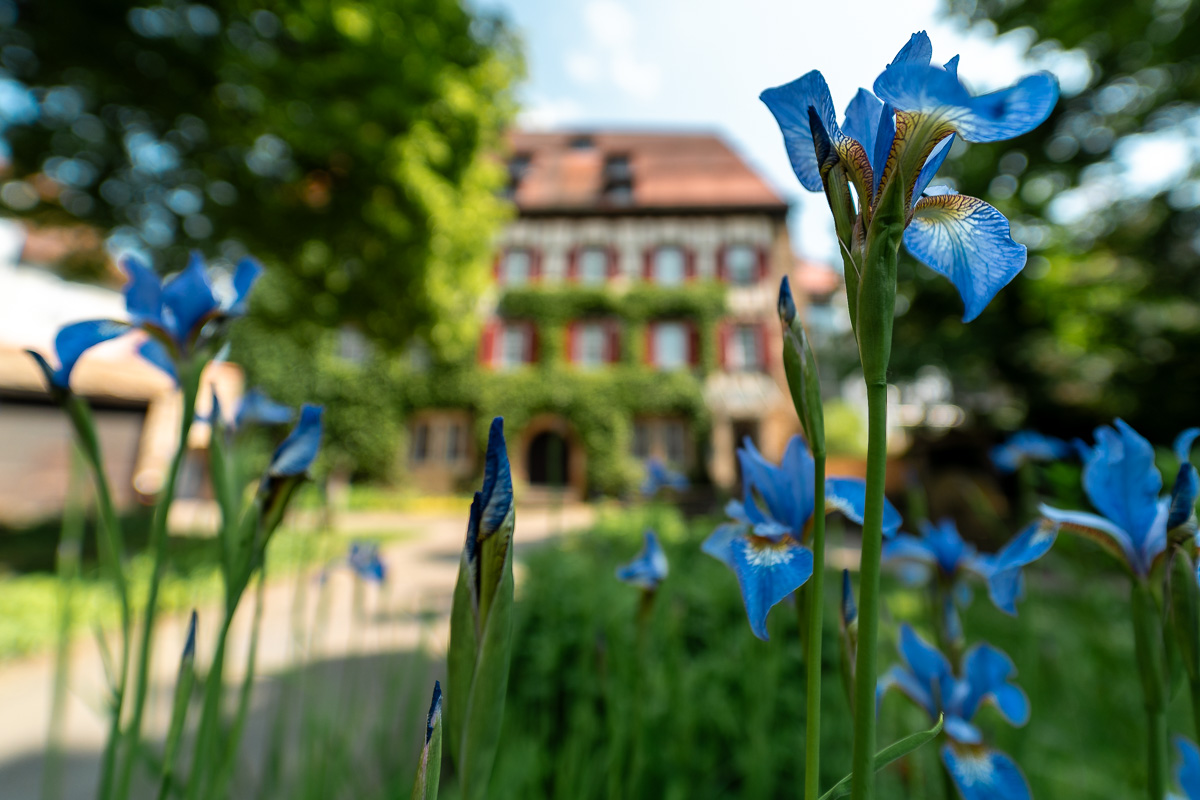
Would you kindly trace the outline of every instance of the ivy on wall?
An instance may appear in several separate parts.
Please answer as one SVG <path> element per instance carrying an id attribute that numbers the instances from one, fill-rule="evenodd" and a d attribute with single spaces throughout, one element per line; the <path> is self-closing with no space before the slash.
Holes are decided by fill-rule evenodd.
<path id="1" fill-rule="evenodd" d="M 401 356 L 377 354 L 356 365 L 337 355 L 337 333 L 315 327 L 297 336 L 296 331 L 276 332 L 249 318 L 235 331 L 234 357 L 246 367 L 249 382 L 285 403 L 317 402 L 326 405 L 325 465 L 351 470 L 359 479 L 392 480 L 404 459 L 405 421 L 413 411 L 428 408 L 459 408 L 473 413 L 480 453 L 491 417 L 504 415 L 510 447 L 536 415 L 555 414 L 567 419 L 586 455 L 588 491 L 618 495 L 641 481 L 641 467 L 632 457 L 632 424 L 634 416 L 681 416 L 692 422 L 695 453 L 705 453 L 712 421 L 703 396 L 703 377 L 716 368 L 716 326 L 725 313 L 725 289 L 721 284 L 700 282 L 674 288 L 641 285 L 621 293 L 594 287 L 535 287 L 505 292 L 499 307 L 500 316 L 535 321 L 540 341 L 539 363 L 511 371 L 496 372 L 467 360 L 416 370 Z M 644 331 L 647 320 L 687 318 L 700 328 L 699 368 L 667 372 L 643 365 Z M 595 370 L 581 370 L 565 362 L 566 323 L 595 316 L 617 317 L 622 323 L 620 363 Z"/>

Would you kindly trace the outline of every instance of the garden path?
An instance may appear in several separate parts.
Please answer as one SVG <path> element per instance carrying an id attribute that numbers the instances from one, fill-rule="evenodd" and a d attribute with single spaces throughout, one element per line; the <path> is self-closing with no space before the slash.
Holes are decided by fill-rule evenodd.
<path id="1" fill-rule="evenodd" d="M 346 540 L 339 549 L 343 554 L 353 536 L 384 531 L 409 531 L 413 534 L 383 548 L 382 556 L 389 570 L 386 586 L 358 583 L 347 568 L 324 569 L 319 564 L 305 569 L 301 580 L 294 574 L 266 582 L 257 658 L 262 679 L 280 673 L 296 663 L 304 647 L 292 633 L 299 628 L 320 630 L 319 641 L 311 644 L 313 660 L 359 654 L 422 650 L 439 657 L 447 645 L 449 614 L 467 517 L 466 506 L 458 513 L 345 512 L 337 520 L 338 536 Z M 52 654 L 43 654 L 0 666 L 0 798 L 39 798 L 55 663 Z M 81 636 L 74 642 L 65 718 L 65 754 L 60 772 L 66 798 L 92 797 L 106 728 L 99 710 L 104 697 L 102 655 L 93 637 Z M 150 736 L 161 736 L 167 725 L 173 688 L 186 630 L 185 616 L 164 618 L 159 624 L 151 690 L 147 705 L 147 728 Z M 517 550 L 562 533 L 587 527 L 594 518 L 594 508 L 581 503 L 562 506 L 518 507 Z M 244 601 L 242 611 L 235 619 L 227 664 L 228 681 L 236 683 L 244 672 L 252 605 Z M 221 611 L 215 604 L 199 610 L 197 665 L 208 664 Z M 304 609 L 300 626 L 295 625 L 300 607 Z M 299 587 L 304 602 L 296 602 Z"/>

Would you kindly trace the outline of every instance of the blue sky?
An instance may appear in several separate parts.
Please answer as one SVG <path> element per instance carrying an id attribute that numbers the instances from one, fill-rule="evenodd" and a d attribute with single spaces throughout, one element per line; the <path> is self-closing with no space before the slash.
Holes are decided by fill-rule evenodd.
<path id="1" fill-rule="evenodd" d="M 961 52 L 960 76 L 976 91 L 1005 86 L 1031 68 L 1023 62 L 1031 37 L 1019 31 L 999 39 L 986 26 L 968 30 L 943 18 L 939 0 L 833 0 L 823 3 L 765 0 L 476 0 L 477 7 L 499 12 L 513 24 L 525 41 L 528 77 L 520 93 L 523 104 L 521 125 L 540 128 L 603 126 L 652 129 L 707 130 L 721 132 L 780 193 L 795 204 L 791 227 L 794 248 L 803 255 L 830 261 L 835 256 L 834 239 L 822 196 L 806 194 L 790 170 L 777 126 L 757 95 L 762 90 L 791 80 L 816 67 L 824 72 L 840 110 L 860 86 L 869 86 L 913 31 L 927 29 L 934 43 L 934 59 L 942 62 Z M 1058 73 L 1066 91 L 1088 79 L 1081 59 L 1059 56 L 1038 63 Z"/>

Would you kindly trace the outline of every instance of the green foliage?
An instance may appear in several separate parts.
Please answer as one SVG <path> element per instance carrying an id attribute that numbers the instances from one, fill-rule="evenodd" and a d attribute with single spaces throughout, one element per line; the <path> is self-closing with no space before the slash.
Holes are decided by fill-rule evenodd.
<path id="1" fill-rule="evenodd" d="M 271 268 L 255 294 L 255 313 L 283 328 L 305 319 L 329 326 L 351 323 L 372 339 L 400 345 L 417 331 L 448 353 L 468 349 L 476 331 L 460 311 L 482 290 L 493 232 L 508 212 L 496 193 L 505 176 L 493 157 L 514 108 L 509 88 L 522 69 L 514 38 L 496 19 L 474 15 L 456 0 L 377 0 L 369 4 L 336 0 L 224 0 L 146 5 L 130 0 L 83 4 L 66 0 L 16 0 L 14 19 L 0 26 L 0 46 L 15 54 L 5 70 L 39 93 L 52 89 L 38 122 L 9 128 L 14 174 L 43 189 L 11 210 L 54 223 L 81 221 L 114 232 L 119 244 L 166 252 L 164 263 L 181 263 L 170 251 L 196 248 L 231 259 L 250 250 Z"/>
<path id="2" fill-rule="evenodd" d="M 893 368 L 905 376 L 930 363 L 944 364 L 958 387 L 974 393 L 985 387 L 1000 387 L 1012 400 L 994 408 L 993 422 L 1014 428 L 1027 413 L 1031 426 L 1069 436 L 1120 415 L 1153 440 L 1166 440 L 1195 419 L 1191 399 L 1177 388 L 1200 382 L 1200 365 L 1192 355 L 1200 345 L 1200 279 L 1196 241 L 1200 215 L 1195 197 L 1196 161 L 1185 157 L 1162 166 L 1178 176 L 1139 195 L 1125 191 L 1123 177 L 1103 183 L 1126 168 L 1117 155 L 1133 135 L 1150 132 L 1166 137 L 1186 131 L 1200 97 L 1200 71 L 1193 45 L 1200 33 L 1200 8 L 1194 4 L 1016 0 L 947 0 L 952 13 L 1029 39 L 1031 56 L 1052 65 L 1062 49 L 1085 58 L 1092 75 L 1084 91 L 1062 98 L 1048 122 L 1016 140 L 990 145 L 957 145 L 944 170 L 960 191 L 988 199 L 1014 222 L 1014 238 L 1030 245 L 1030 264 L 972 324 L 961 324 L 961 303 L 950 284 L 906 257 L 901 267 L 901 288 L 911 306 L 897 321 Z M 1071 203 L 1054 204 L 1078 187 L 1088 187 L 1073 200 L 1087 199 L 1086 214 L 1068 214 Z M 1150 177 L 1139 172 L 1129 175 L 1135 182 Z"/>
<path id="3" fill-rule="evenodd" d="M 794 798 L 803 756 L 804 705 L 800 648 L 792 614 L 776 613 L 770 619 L 771 643 L 759 642 L 751 635 L 733 574 L 698 548 L 718 521 L 686 523 L 673 508 L 656 506 L 602 517 L 592 531 L 528 553 L 519 600 L 512 682 L 492 794 L 496 798 Z M 1011 654 L 1019 670 L 1017 681 L 1030 697 L 1033 717 L 1025 728 L 1011 728 L 989 707 L 976 718 L 991 742 L 1017 760 L 1037 796 L 1096 800 L 1137 795 L 1145 786 L 1144 748 L 1141 701 L 1128 608 L 1128 583 L 1113 560 L 1096 556 L 1089 542 L 1066 539 L 1026 573 L 1030 584 L 1017 623 L 980 597 L 964 614 L 969 641 L 987 641 Z M 822 788 L 832 787 L 849 768 L 850 720 L 838 677 L 835 611 L 826 617 Z M 611 571 L 639 549 L 641 529 L 656 528 L 672 568 L 657 594 L 643 654 L 637 648 L 638 591 L 615 581 Z M 880 800 L 943 797 L 938 741 L 879 773 Z M 898 693 L 890 693 L 881 707 L 880 743 L 894 742 L 930 725 L 924 714 Z M 923 626 L 929 609 L 926 595 L 885 575 L 884 601 L 892 618 Z M 881 642 L 881 665 L 898 662 L 891 624 Z M 1185 693 L 1180 692 L 1172 709 L 1176 729 L 1188 730 Z M 635 767 L 615 774 L 611 767 L 631 752 Z M 634 701 L 637 680 L 643 694 Z"/>

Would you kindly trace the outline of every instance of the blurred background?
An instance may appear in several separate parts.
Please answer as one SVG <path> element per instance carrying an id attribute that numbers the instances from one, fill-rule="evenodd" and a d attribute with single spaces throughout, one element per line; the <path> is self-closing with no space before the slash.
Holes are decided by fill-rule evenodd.
<path id="1" fill-rule="evenodd" d="M 530 577 L 529 597 L 558 598 L 568 574 L 607 597 L 612 565 L 635 551 L 644 514 L 691 548 L 740 485 L 735 448 L 748 436 L 772 459 L 799 428 L 783 380 L 775 303 L 780 278 L 789 276 L 821 363 L 833 473 L 862 473 L 866 409 L 835 241 L 822 196 L 805 194 L 790 170 L 778 129 L 757 93 L 819 67 L 841 108 L 879 73 L 914 30 L 928 29 L 939 63 L 961 53 L 960 75 L 975 92 L 1000 88 L 1036 68 L 1056 74 L 1064 96 L 1047 123 L 1011 143 L 954 146 L 938 181 L 991 202 L 1013 222 L 1013 238 L 1029 247 L 1029 265 L 970 326 L 952 284 L 902 256 L 890 408 L 891 494 L 912 518 L 954 516 L 967 536 L 989 550 L 1022 525 L 1019 481 L 994 470 L 987 448 L 1022 427 L 1072 439 L 1119 415 L 1159 445 L 1198 420 L 1195 395 L 1200 383 L 1200 115 L 1199 10 L 1189 1 L 978 0 L 819 3 L 550 0 L 233 0 L 140 4 L 118 0 L 0 0 L 0 601 L 0 689 L 36 705 L 36 684 L 22 683 L 54 640 L 52 572 L 57 524 L 69 492 L 70 433 L 24 349 L 49 350 L 58 326 L 82 318 L 123 316 L 121 257 L 133 254 L 172 274 L 197 249 L 220 271 L 250 253 L 267 267 L 215 382 L 229 405 L 253 387 L 286 404 L 324 403 L 328 427 L 316 483 L 279 556 L 303 578 L 335 561 L 342 545 L 307 535 L 319 530 L 407 547 L 408 573 L 421 575 L 418 544 L 435 529 L 453 554 L 492 416 L 503 414 L 519 499 L 548 539 L 572 528 L 594 530 L 593 551 L 573 539 L 538 551 L 540 563 L 593 564 Z M 526 648 L 527 676 L 580 675 L 578 683 L 518 688 L 516 724 L 529 736 L 497 770 L 512 796 L 634 796 L 776 796 L 797 771 L 780 740 L 758 730 L 760 758 L 736 752 L 745 721 L 713 690 L 717 718 L 639 735 L 682 740 L 668 767 L 643 764 L 645 787 L 608 786 L 587 760 L 610 723 L 575 708 L 619 673 L 620 600 L 603 612 L 584 601 L 556 610 L 594 617 L 538 622 L 566 634 Z M 178 410 L 172 384 L 117 339 L 81 360 L 74 387 L 96 407 L 112 483 L 126 514 L 143 519 L 161 484 Z M 212 513 L 203 427 L 191 443 L 172 539 L 180 609 L 204 596 Z M 376 649 L 418 648 L 425 670 L 437 670 L 441 589 L 413 579 L 400 600 L 381 589 L 364 605 L 349 594 L 344 609 L 380 628 Z M 720 601 L 699 590 L 658 607 L 678 657 L 698 646 L 697 609 L 719 603 L 724 627 L 744 627 L 729 576 L 713 574 Z M 1048 766 L 1063 735 L 1024 748 L 1031 781 L 1050 796 L 1108 797 L 1101 782 Z M 651 459 L 689 478 L 670 509 L 631 510 Z M 1024 633 L 1018 662 L 1037 671 L 1072 621 Z M 36 774 L 37 743 L 0 737 L 0 774 Z M 782 726 L 794 687 L 742 700 L 760 712 L 759 727 Z M 1077 469 L 1058 464 L 1037 473 L 1037 490 L 1077 500 Z M 535 744 L 582 725 L 555 756 Z M 1125 639 L 1077 644 L 1124 654 Z M 783 676 L 793 663 L 777 652 L 766 667 Z M 1055 697 L 1054 670 L 1032 695 Z M 738 670 L 707 675 L 741 687 Z M 87 608 L 108 614 L 100 588 Z M 752 652 L 747 630 L 729 647 Z M 395 634 L 397 607 L 412 631 Z M 664 693 L 659 711 L 680 726 Z"/>

